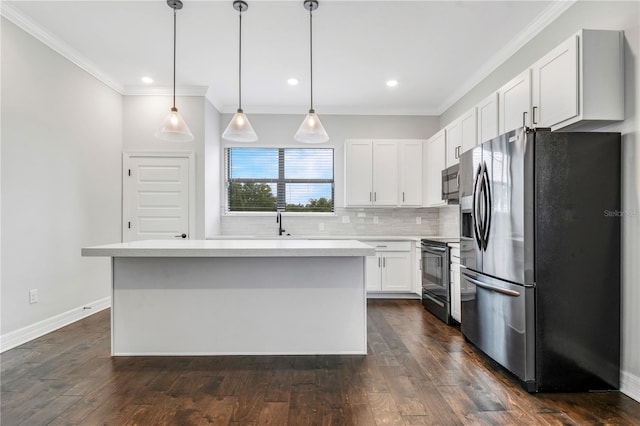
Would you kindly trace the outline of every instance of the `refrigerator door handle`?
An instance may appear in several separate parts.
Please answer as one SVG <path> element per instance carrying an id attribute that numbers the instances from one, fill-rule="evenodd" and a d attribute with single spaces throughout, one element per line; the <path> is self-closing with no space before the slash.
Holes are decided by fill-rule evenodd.
<path id="1" fill-rule="evenodd" d="M 491 226 L 492 214 L 492 198 L 490 188 L 490 182 L 488 172 L 485 163 L 484 165 L 483 193 L 485 202 L 485 209 L 483 229 L 483 247 L 486 252 L 489 239 L 489 235 Z"/>
<path id="2" fill-rule="evenodd" d="M 482 171 L 482 164 L 479 164 L 476 173 L 475 178 L 475 182 L 473 191 L 472 204 L 472 217 L 474 232 L 475 239 L 481 250 L 483 246 L 482 241 L 482 224 L 480 221 L 478 206 L 480 197 L 480 192 L 482 181 L 483 176 Z"/>
<path id="3" fill-rule="evenodd" d="M 512 297 L 518 297 L 522 294 L 516 291 L 505 289 L 484 283 L 475 279 L 469 277 L 469 276 L 465 275 L 465 279 L 475 284 L 480 287 L 506 295 Z"/>

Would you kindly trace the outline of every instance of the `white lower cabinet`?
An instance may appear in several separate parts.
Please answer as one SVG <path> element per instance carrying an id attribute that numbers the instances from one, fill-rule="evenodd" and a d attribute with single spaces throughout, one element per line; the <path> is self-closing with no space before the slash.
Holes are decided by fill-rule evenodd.
<path id="1" fill-rule="evenodd" d="M 453 319 L 458 322 L 461 322 L 461 291 L 460 284 L 461 286 L 460 271 L 460 251 L 459 246 L 452 245 L 450 251 L 450 256 L 451 260 L 450 267 L 450 314 Z"/>
<path id="2" fill-rule="evenodd" d="M 411 245 L 410 241 L 362 241 L 367 244 L 372 245 L 376 248 L 376 255 L 366 257 L 367 288 L 367 292 L 410 292 L 413 290 L 412 281 L 412 268 Z"/>

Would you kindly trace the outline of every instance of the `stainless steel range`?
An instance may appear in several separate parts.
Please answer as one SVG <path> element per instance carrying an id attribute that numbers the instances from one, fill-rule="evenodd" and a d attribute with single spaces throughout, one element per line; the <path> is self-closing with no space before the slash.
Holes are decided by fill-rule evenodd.
<path id="1" fill-rule="evenodd" d="M 447 242 L 456 242 L 459 240 L 441 238 L 421 239 L 422 264 L 421 268 L 422 274 L 422 302 L 425 308 L 446 323 L 449 324 L 451 320 L 450 311 L 450 279 L 449 275 L 450 265 L 450 252 Z"/>

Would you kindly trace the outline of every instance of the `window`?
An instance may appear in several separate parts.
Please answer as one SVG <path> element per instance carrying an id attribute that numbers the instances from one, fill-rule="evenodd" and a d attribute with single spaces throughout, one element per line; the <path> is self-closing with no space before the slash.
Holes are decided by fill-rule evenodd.
<path id="1" fill-rule="evenodd" d="M 225 148 L 226 164 L 227 212 L 258 212 L 279 210 L 289 212 L 334 212 L 334 177 L 333 162 L 334 150 L 330 148 Z"/>

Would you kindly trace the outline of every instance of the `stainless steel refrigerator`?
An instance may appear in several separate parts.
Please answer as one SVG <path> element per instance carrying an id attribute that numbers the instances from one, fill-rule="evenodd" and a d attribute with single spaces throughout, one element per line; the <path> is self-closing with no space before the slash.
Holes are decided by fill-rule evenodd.
<path id="1" fill-rule="evenodd" d="M 620 341 L 620 207 L 621 154 L 619 133 L 602 133 L 554 132 L 526 129 L 518 129 L 486 142 L 460 156 L 461 292 L 461 330 L 466 339 L 517 377 L 528 391 L 568 391 L 618 389 L 619 385 Z"/>

